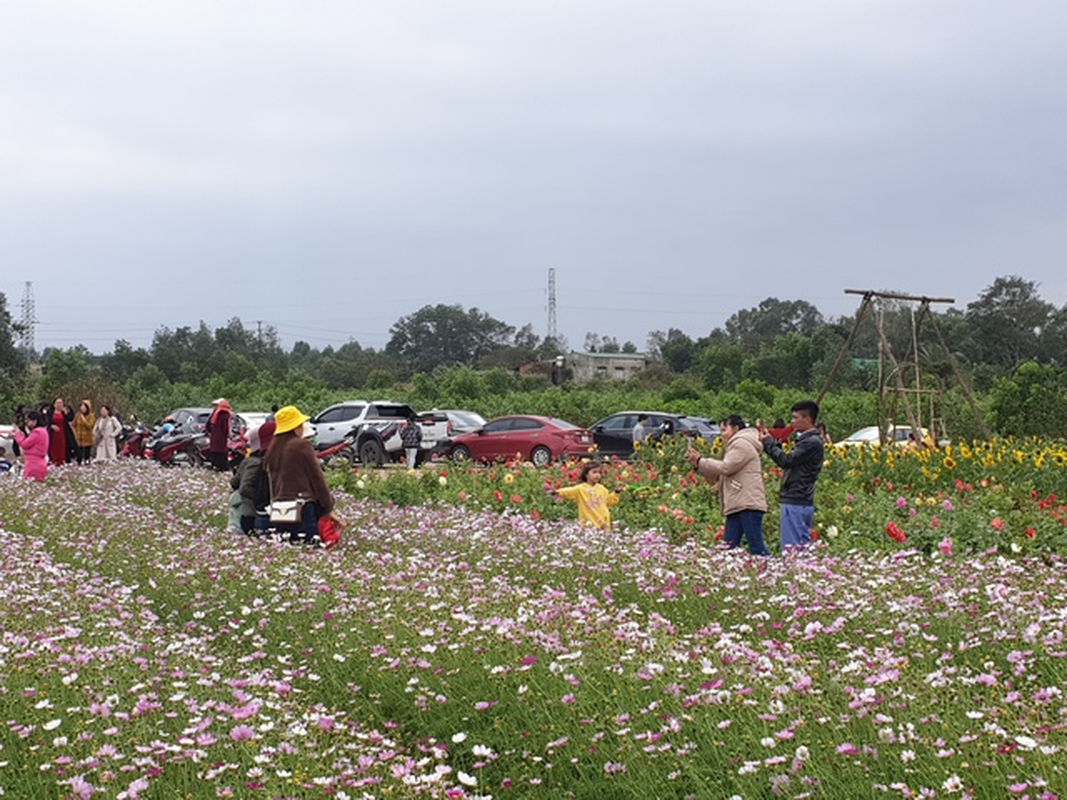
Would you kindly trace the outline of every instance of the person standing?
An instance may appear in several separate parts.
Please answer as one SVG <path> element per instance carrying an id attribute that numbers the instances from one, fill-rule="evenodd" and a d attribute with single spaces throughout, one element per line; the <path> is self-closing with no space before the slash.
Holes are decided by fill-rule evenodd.
<path id="1" fill-rule="evenodd" d="M 228 402 L 225 398 L 220 398 L 212 402 L 213 410 L 206 425 L 206 431 L 209 437 L 209 459 L 216 470 L 222 472 L 229 468 L 229 442 L 231 431 L 232 412 Z"/>
<path id="2" fill-rule="evenodd" d="M 116 417 L 112 413 L 111 407 L 105 404 L 100 407 L 100 414 L 95 423 L 93 433 L 93 438 L 96 448 L 95 462 L 114 461 L 117 457 L 117 438 L 121 432 L 121 425 Z"/>
<path id="3" fill-rule="evenodd" d="M 810 531 L 813 522 L 815 488 L 824 460 L 824 445 L 822 436 L 816 425 L 819 407 L 814 400 L 802 400 L 792 406 L 792 426 L 796 434 L 792 449 L 787 452 L 767 431 L 763 431 L 763 447 L 768 457 L 784 471 L 779 492 L 781 550 L 800 549 L 811 543 Z"/>
<path id="4" fill-rule="evenodd" d="M 39 411 L 31 410 L 25 413 L 25 431 L 17 428 L 13 433 L 14 440 L 20 445 L 24 460 L 23 477 L 43 482 L 46 478 L 47 472 L 47 458 L 50 446 L 50 441 L 46 421 Z"/>
<path id="5" fill-rule="evenodd" d="M 740 546 L 742 534 L 752 555 L 769 556 L 763 537 L 762 524 L 767 505 L 760 454 L 762 450 L 758 430 L 748 427 L 739 415 L 731 415 L 720 421 L 721 436 L 725 445 L 723 459 L 702 458 L 699 452 L 690 446 L 684 458 L 698 473 L 716 481 L 720 500 L 720 507 L 725 519 L 724 539 L 730 549 Z"/>
<path id="6" fill-rule="evenodd" d="M 634 444 L 641 443 L 653 433 L 654 429 L 649 423 L 649 415 L 643 413 L 638 416 L 638 422 L 634 427 L 632 433 L 632 441 Z"/>
<path id="7" fill-rule="evenodd" d="M 405 456 L 408 468 L 413 468 L 417 466 L 418 455 L 422 437 L 422 432 L 415 414 L 411 414 L 407 419 L 400 431 L 400 436 L 402 445 L 405 451 Z"/>
<path id="8" fill-rule="evenodd" d="M 96 421 L 90 400 L 86 399 L 80 403 L 78 410 L 74 415 L 71 423 L 75 444 L 75 457 L 78 464 L 89 463 L 92 456 L 92 448 L 94 441 L 94 428 Z"/>
<path id="9" fill-rule="evenodd" d="M 53 403 L 49 417 L 50 422 L 49 431 L 49 444 L 48 453 L 49 459 L 53 464 L 62 465 L 67 462 L 69 451 L 74 447 L 73 434 L 70 425 L 73 415 L 66 407 L 62 398 L 57 396 Z"/>

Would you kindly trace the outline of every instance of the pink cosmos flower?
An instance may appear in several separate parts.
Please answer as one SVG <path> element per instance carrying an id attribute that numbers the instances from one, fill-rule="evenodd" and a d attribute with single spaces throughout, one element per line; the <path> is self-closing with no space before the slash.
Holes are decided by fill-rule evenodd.
<path id="1" fill-rule="evenodd" d="M 230 732 L 230 736 L 233 741 L 239 742 L 253 739 L 254 731 L 252 727 L 245 725 L 233 727 Z"/>

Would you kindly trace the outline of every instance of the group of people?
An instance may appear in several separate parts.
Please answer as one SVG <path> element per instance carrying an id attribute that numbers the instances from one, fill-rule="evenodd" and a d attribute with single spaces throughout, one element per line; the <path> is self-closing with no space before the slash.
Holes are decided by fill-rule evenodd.
<path id="1" fill-rule="evenodd" d="M 745 538 L 750 554 L 762 556 L 770 555 L 763 538 L 763 519 L 768 507 L 763 476 L 762 453 L 784 471 L 778 496 L 780 507 L 780 543 L 783 551 L 800 549 L 810 544 L 816 483 L 824 462 L 825 428 L 818 423 L 819 406 L 814 400 L 804 400 L 793 404 L 791 424 L 787 427 L 781 419 L 769 430 L 760 423 L 750 428 L 740 415 L 729 415 L 719 422 L 725 447 L 722 459 L 705 458 L 694 448 L 688 447 L 684 458 L 694 470 L 716 483 L 725 524 L 723 536 L 728 547 L 737 548 Z M 610 507 L 618 503 L 619 496 L 602 485 L 602 465 L 591 460 L 583 465 L 578 485 L 558 489 L 559 497 L 577 502 L 581 522 L 601 528 L 610 526 Z M 640 442 L 648 434 L 635 428 L 634 439 Z M 648 415 L 642 415 L 637 427 L 648 426 Z M 794 444 L 788 451 L 782 446 L 791 436 Z"/>
<path id="2" fill-rule="evenodd" d="M 59 465 L 70 463 L 85 464 L 95 461 L 114 460 L 117 456 L 117 443 L 122 427 L 109 405 L 103 404 L 96 415 L 91 400 L 83 400 L 76 411 L 68 407 L 62 397 L 56 397 L 52 403 L 43 405 L 38 409 L 19 408 L 16 412 L 15 429 L 13 433 L 15 453 L 0 452 L 0 461 L 12 464 L 21 456 L 24 477 L 40 481 L 45 480 L 48 464 Z"/>
<path id="3" fill-rule="evenodd" d="M 810 544 L 816 483 L 824 462 L 824 436 L 817 423 L 819 407 L 815 401 L 805 400 L 793 404 L 791 424 L 794 444 L 788 451 L 783 448 L 783 443 L 761 424 L 751 429 L 740 416 L 730 415 L 720 422 L 725 448 L 722 459 L 703 458 L 694 448 L 688 448 L 684 459 L 700 474 L 717 480 L 721 509 L 725 519 L 724 539 L 729 548 L 738 547 L 743 536 L 751 554 L 764 556 L 770 554 L 763 539 L 762 522 L 767 509 L 761 456 L 764 452 L 783 472 L 778 498 L 780 507 L 780 544 L 783 551 L 800 549 Z"/>
<path id="4" fill-rule="evenodd" d="M 336 515 L 334 499 L 326 483 L 324 472 L 307 435 L 311 429 L 305 424 L 311 419 L 293 405 L 277 409 L 272 418 L 248 433 L 249 453 L 238 467 L 231 480 L 231 507 L 234 511 L 234 526 L 249 536 L 273 530 L 289 536 L 291 542 L 320 542 L 328 547 L 337 541 L 344 522 Z"/>

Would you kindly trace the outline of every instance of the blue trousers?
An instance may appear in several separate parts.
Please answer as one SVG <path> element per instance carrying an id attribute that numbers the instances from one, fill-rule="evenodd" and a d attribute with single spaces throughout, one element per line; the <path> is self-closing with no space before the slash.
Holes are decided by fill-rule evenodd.
<path id="1" fill-rule="evenodd" d="M 806 506 L 782 504 L 780 508 L 780 532 L 781 548 L 783 552 L 790 549 L 802 549 L 811 543 L 810 530 L 812 526 L 814 513 L 814 506 Z"/>
<path id="2" fill-rule="evenodd" d="M 764 542 L 762 529 L 763 511 L 755 510 L 744 510 L 726 515 L 724 538 L 729 548 L 735 548 L 739 546 L 743 534 L 747 544 L 749 552 L 753 555 L 766 556 L 770 554 Z"/>

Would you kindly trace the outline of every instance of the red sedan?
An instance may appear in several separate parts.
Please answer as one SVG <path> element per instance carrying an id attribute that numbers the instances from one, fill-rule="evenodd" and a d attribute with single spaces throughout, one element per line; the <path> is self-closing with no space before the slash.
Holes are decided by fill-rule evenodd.
<path id="1" fill-rule="evenodd" d="M 449 456 L 458 464 L 470 459 L 486 461 L 514 459 L 527 460 L 538 466 L 545 466 L 554 460 L 587 456 L 593 444 L 593 437 L 590 431 L 556 418 L 527 415 L 513 415 L 493 419 L 477 430 L 454 437 Z"/>

